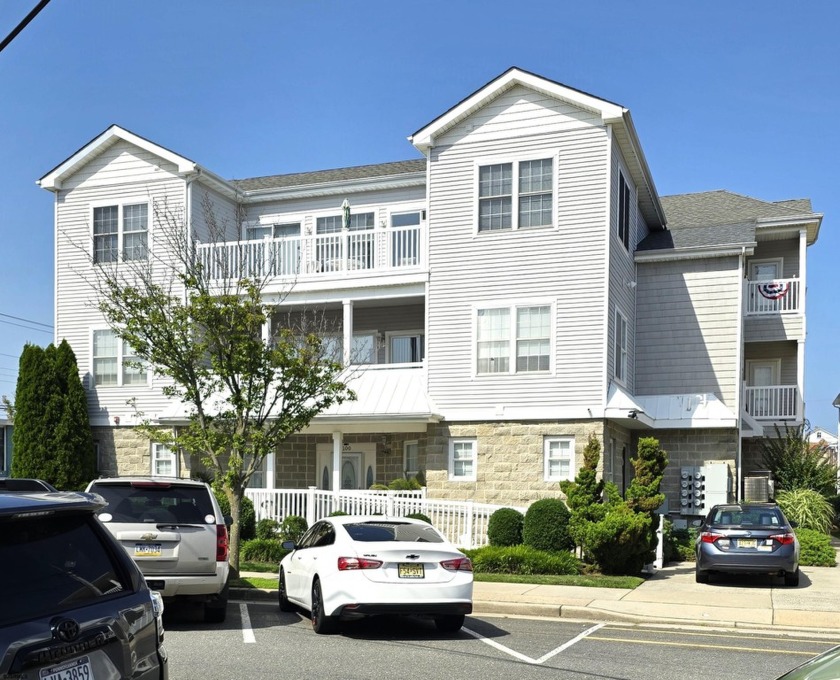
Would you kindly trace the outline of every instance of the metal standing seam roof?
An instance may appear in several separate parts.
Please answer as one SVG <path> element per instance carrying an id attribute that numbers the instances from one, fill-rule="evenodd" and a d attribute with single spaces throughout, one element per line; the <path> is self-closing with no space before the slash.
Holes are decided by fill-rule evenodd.
<path id="1" fill-rule="evenodd" d="M 355 392 L 357 399 L 332 406 L 315 418 L 334 417 L 350 417 L 431 418 L 436 417 L 436 409 L 431 399 L 426 392 L 424 379 L 425 371 L 414 367 L 392 368 L 365 367 L 351 372 L 346 384 Z"/>

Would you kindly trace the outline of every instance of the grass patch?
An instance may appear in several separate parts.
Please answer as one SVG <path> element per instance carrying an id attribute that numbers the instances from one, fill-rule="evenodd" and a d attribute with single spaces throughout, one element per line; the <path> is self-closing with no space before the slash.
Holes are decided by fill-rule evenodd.
<path id="1" fill-rule="evenodd" d="M 587 575 L 530 575 L 487 573 L 478 573 L 473 575 L 476 582 L 491 582 L 520 583 L 540 585 L 557 585 L 591 587 L 633 589 L 646 580 L 640 577 L 629 576 Z"/>
<path id="2" fill-rule="evenodd" d="M 272 573 L 276 575 L 279 569 L 278 563 L 249 562 L 245 561 L 240 561 L 239 572 L 249 572 Z"/>
<path id="3" fill-rule="evenodd" d="M 254 578 L 247 578 L 231 579 L 230 583 L 231 587 L 242 588 L 269 589 L 274 590 L 278 589 L 278 580 L 276 579 L 252 577 Z"/>

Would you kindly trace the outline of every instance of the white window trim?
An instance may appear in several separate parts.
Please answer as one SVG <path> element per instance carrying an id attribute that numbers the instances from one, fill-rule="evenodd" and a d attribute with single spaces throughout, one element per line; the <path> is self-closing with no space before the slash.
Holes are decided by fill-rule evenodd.
<path id="1" fill-rule="evenodd" d="M 477 464 L 478 460 L 477 451 L 477 439 L 466 437 L 450 438 L 448 449 L 448 477 L 449 481 L 458 482 L 475 482 L 477 478 Z M 472 450 L 472 474 L 467 476 L 456 476 L 454 469 L 454 451 L 456 443 L 470 443 Z"/>
<path id="2" fill-rule="evenodd" d="M 616 224 L 615 235 L 625 252 L 630 253 L 635 246 L 634 232 L 635 218 L 637 207 L 636 191 L 635 187 L 628 179 L 629 173 L 625 171 L 623 167 L 619 166 L 618 171 L 619 179 L 616 183 Z M 623 180 L 628 192 L 629 199 L 627 233 L 627 244 L 625 244 L 621 232 L 621 180 Z"/>
<path id="3" fill-rule="evenodd" d="M 423 339 L 424 353 L 425 355 L 425 347 L 426 339 L 425 332 L 421 329 L 411 329 L 413 330 L 397 331 L 385 331 L 385 362 L 391 364 L 391 339 L 394 337 L 411 337 L 418 336 Z M 414 365 L 413 363 L 405 365 Z"/>
<path id="4" fill-rule="evenodd" d="M 383 226 L 390 229 L 391 225 L 392 217 L 396 215 L 401 215 L 415 213 L 420 213 L 420 226 L 422 227 L 426 221 L 425 212 L 426 214 L 426 204 L 412 204 L 408 206 L 392 206 L 387 209 L 386 218 Z"/>
<path id="5" fill-rule="evenodd" d="M 778 265 L 778 279 L 784 278 L 784 257 L 779 257 L 777 258 L 772 258 L 750 259 L 748 262 L 748 271 L 749 281 L 757 281 L 759 280 L 754 278 L 754 265 L 757 265 L 773 263 Z"/>
<path id="6" fill-rule="evenodd" d="M 408 440 L 403 443 L 403 470 L 405 474 L 413 476 L 419 473 L 419 440 Z M 417 447 L 416 453 L 417 457 L 416 461 L 417 463 L 418 469 L 412 470 L 408 468 L 408 448 L 411 444 Z"/>
<path id="7" fill-rule="evenodd" d="M 145 383 L 138 383 L 126 384 L 123 380 L 124 368 L 123 364 L 124 356 L 124 343 L 122 339 L 115 335 L 117 346 L 117 383 L 112 385 L 99 385 L 96 381 L 94 366 L 94 338 L 95 332 L 102 331 L 114 331 L 107 327 L 95 327 L 90 329 L 89 340 L 89 370 L 92 386 L 98 389 L 136 388 L 149 387 L 151 384 L 152 372 L 149 366 L 146 367 L 146 379 Z"/>
<path id="8" fill-rule="evenodd" d="M 746 379 L 748 387 L 757 387 L 752 382 L 753 369 L 757 366 L 769 366 L 773 374 L 773 385 L 781 385 L 782 360 L 779 358 L 770 358 L 768 359 L 752 359 L 746 360 Z"/>
<path id="9" fill-rule="evenodd" d="M 118 254 L 116 262 L 94 263 L 99 264 L 111 265 L 123 262 L 124 244 L 124 207 L 128 205 L 136 205 L 145 204 L 147 208 L 147 237 L 146 246 L 147 256 L 146 260 L 135 260 L 139 262 L 148 261 L 152 250 L 152 227 L 154 220 L 154 204 L 150 197 L 147 195 L 134 199 L 106 200 L 90 202 L 89 207 L 89 238 L 90 250 L 89 255 L 91 264 L 95 262 L 94 210 L 100 208 L 116 206 L 118 210 L 117 252 Z"/>
<path id="10" fill-rule="evenodd" d="M 170 448 L 163 444 L 152 442 L 150 454 L 151 477 L 179 477 L 180 473 L 179 464 L 179 457 L 177 451 Z M 173 471 L 171 475 L 163 475 L 158 473 L 156 463 L 167 459 L 171 459 L 173 463 Z"/>
<path id="11" fill-rule="evenodd" d="M 630 326 L 627 318 L 619 308 L 615 309 L 615 324 L 613 330 L 613 379 L 621 385 L 626 387 L 628 382 L 629 358 L 629 348 Z M 620 327 L 620 322 L 624 323 L 625 332 L 624 337 L 623 357 L 619 355 L 616 349 L 616 336 Z M 622 360 L 623 375 L 619 377 L 616 370 L 619 363 Z"/>
<path id="12" fill-rule="evenodd" d="M 255 229 L 262 229 L 272 227 L 272 231 L 274 226 L 289 224 L 299 224 L 300 228 L 299 238 L 304 235 L 306 227 L 305 220 L 303 215 L 293 214 L 288 215 L 283 214 L 279 215 L 261 215 L 258 220 L 245 223 L 243 237 L 247 240 L 251 231 Z"/>
<path id="13" fill-rule="evenodd" d="M 544 439 L 544 449 L 543 453 L 544 463 L 544 482 L 555 482 L 568 480 L 573 481 L 576 475 L 576 463 L 575 440 L 575 436 L 546 436 Z M 568 476 L 550 475 L 549 455 L 550 449 L 550 444 L 559 441 L 570 442 L 569 469 Z"/>
<path id="14" fill-rule="evenodd" d="M 473 213 L 473 235 L 485 237 L 492 234 L 504 234 L 517 231 L 537 231 L 541 229 L 557 229 L 559 224 L 558 215 L 558 203 L 559 151 L 547 151 L 518 155 L 481 158 L 474 161 L 473 194 L 474 198 Z M 519 228 L 519 163 L 524 162 L 544 159 L 550 159 L 552 163 L 552 215 L 551 224 L 534 227 Z M 481 231 L 479 227 L 480 199 L 480 167 L 508 163 L 512 164 L 511 229 L 489 230 Z"/>
<path id="15" fill-rule="evenodd" d="M 518 301 L 504 300 L 475 304 L 472 309 L 472 347 L 471 351 L 472 375 L 477 378 L 490 378 L 509 375 L 518 376 L 549 376 L 555 374 L 556 366 L 555 356 L 556 350 L 556 302 L 543 299 L 534 299 L 532 300 Z M 549 325 L 549 369 L 545 371 L 516 371 L 516 320 L 515 313 L 518 308 L 527 307 L 539 307 L 548 305 L 550 314 Z M 507 308 L 511 314 L 509 346 L 509 365 L 508 372 L 482 373 L 478 371 L 478 310 L 496 309 Z"/>

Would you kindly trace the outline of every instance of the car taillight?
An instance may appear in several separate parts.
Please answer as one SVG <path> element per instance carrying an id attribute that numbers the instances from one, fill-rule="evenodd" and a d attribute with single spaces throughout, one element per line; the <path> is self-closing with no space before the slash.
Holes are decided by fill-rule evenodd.
<path id="1" fill-rule="evenodd" d="M 770 536 L 770 538 L 778 542 L 782 545 L 794 544 L 795 538 L 794 533 L 786 533 L 784 534 L 779 534 Z"/>
<path id="2" fill-rule="evenodd" d="M 227 527 L 223 524 L 219 524 L 217 527 L 217 543 L 216 562 L 222 562 L 227 561 L 229 556 L 229 543 Z"/>
<path id="3" fill-rule="evenodd" d="M 700 535 L 701 542 L 706 543 L 713 543 L 718 540 L 721 536 L 717 534 L 710 532 L 702 532 Z"/>
<path id="4" fill-rule="evenodd" d="M 473 572 L 473 566 L 471 560 L 466 557 L 458 558 L 443 561 L 440 563 L 443 568 L 449 571 L 466 571 Z"/>
<path id="5" fill-rule="evenodd" d="M 368 569 L 375 569 L 381 567 L 383 561 L 374 560 L 365 558 L 351 557 L 338 557 L 338 571 Z"/>

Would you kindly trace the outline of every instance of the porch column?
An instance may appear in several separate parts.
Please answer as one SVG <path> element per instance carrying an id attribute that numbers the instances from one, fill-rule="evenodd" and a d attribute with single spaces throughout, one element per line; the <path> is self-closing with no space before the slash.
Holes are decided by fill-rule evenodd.
<path id="1" fill-rule="evenodd" d="M 803 338 L 806 330 L 804 327 L 805 319 L 805 296 L 807 285 L 807 231 L 803 229 L 799 231 L 799 274 L 800 282 L 798 306 L 799 313 L 803 318 Z"/>
<path id="2" fill-rule="evenodd" d="M 265 459 L 265 489 L 272 489 L 276 488 L 275 467 L 275 459 L 276 453 L 273 451 L 267 455 Z"/>
<path id="3" fill-rule="evenodd" d="M 345 299 L 343 303 L 343 356 L 342 360 L 344 365 L 347 366 L 351 363 L 352 354 L 353 322 L 353 300 Z"/>
<path id="4" fill-rule="evenodd" d="M 343 436 L 341 431 L 335 431 L 332 433 L 333 441 L 332 470 L 331 481 L 332 491 L 337 494 L 341 487 L 340 480 L 341 457 L 343 446 Z"/>

